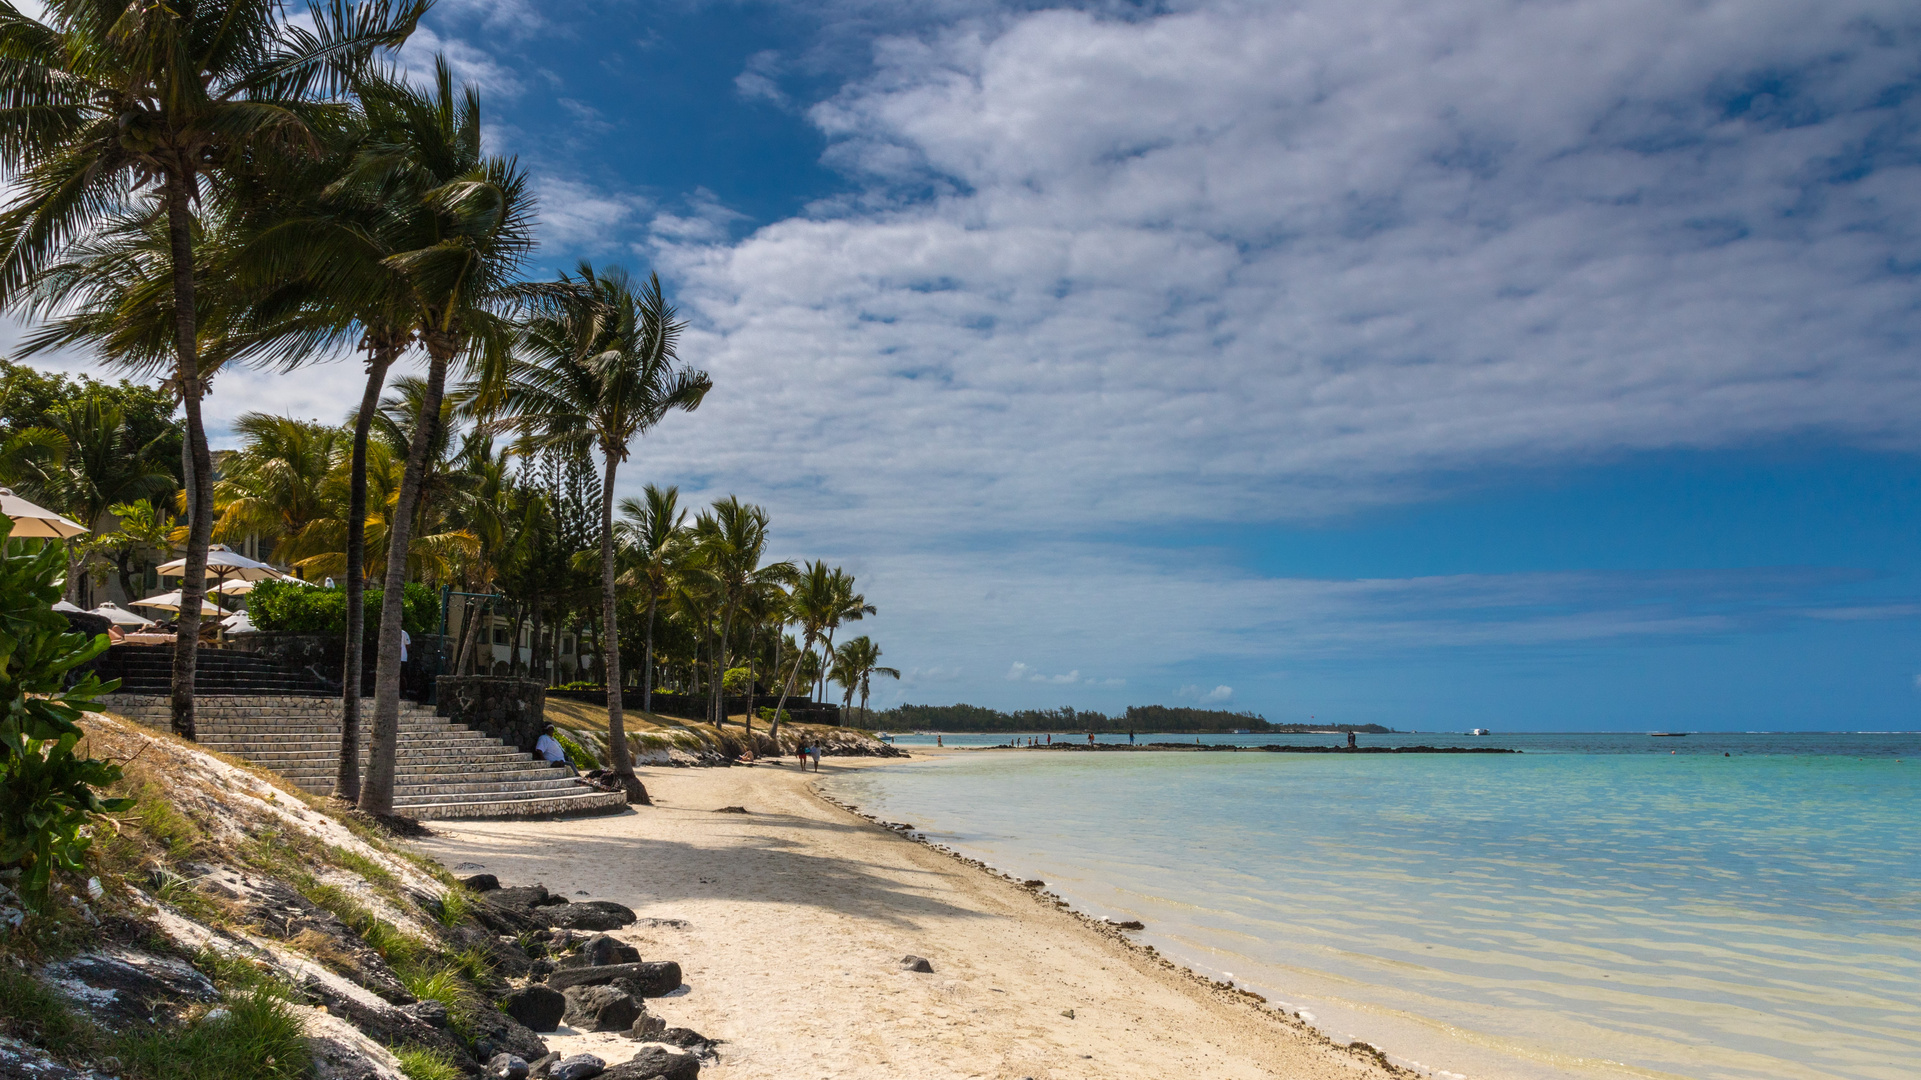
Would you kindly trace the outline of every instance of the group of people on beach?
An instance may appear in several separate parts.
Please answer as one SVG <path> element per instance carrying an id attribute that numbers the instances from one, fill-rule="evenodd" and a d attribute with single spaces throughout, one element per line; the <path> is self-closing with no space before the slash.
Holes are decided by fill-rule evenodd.
<path id="1" fill-rule="evenodd" d="M 810 743 L 803 741 L 797 745 L 795 752 L 802 770 L 805 772 L 811 756 L 814 771 L 819 771 L 823 749 L 819 743 Z"/>

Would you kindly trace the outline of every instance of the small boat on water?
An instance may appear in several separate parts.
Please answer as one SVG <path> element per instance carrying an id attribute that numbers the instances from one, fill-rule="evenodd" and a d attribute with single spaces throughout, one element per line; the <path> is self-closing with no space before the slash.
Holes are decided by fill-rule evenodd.
<path id="1" fill-rule="evenodd" d="M 1484 728 L 1476 728 L 1471 730 L 1468 734 L 1472 736 L 1486 736 L 1491 735 L 1491 730 Z"/>
<path id="2" fill-rule="evenodd" d="M 1688 733 L 1682 732 L 1650 732 L 1650 737 L 1664 738 L 1681 737 L 1686 737 Z"/>

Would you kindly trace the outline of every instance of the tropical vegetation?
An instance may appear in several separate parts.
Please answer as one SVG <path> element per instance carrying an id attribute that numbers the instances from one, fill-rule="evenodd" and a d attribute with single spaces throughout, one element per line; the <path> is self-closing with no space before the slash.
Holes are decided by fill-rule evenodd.
<path id="1" fill-rule="evenodd" d="M 679 355 L 683 325 L 657 276 L 584 263 L 550 281 L 527 276 L 539 221 L 527 171 L 484 146 L 482 99 L 440 60 L 427 73 L 401 73 L 395 60 L 428 0 L 326 0 L 295 17 L 276 0 L 191 0 L 170 4 L 51 4 L 41 20 L 0 4 L 0 305 L 30 319 L 22 353 L 89 351 L 137 382 L 68 378 L 0 360 L 0 482 L 90 529 L 56 549 L 64 598 L 78 604 L 113 583 L 130 600 L 165 562 L 184 560 L 173 672 L 173 730 L 191 740 L 205 560 L 216 542 L 267 560 L 315 586 L 260 583 L 247 603 L 255 629 L 344 635 L 343 716 L 336 795 L 377 816 L 391 813 L 404 640 L 433 649 L 438 669 L 591 683 L 606 693 L 613 771 L 634 801 L 645 801 L 622 731 L 628 701 L 749 729 L 766 704 L 774 731 L 796 696 L 867 706 L 874 678 L 899 677 L 867 635 L 835 645 L 839 630 L 876 612 L 843 567 L 775 558 L 768 511 L 729 494 L 693 507 L 676 487 L 646 484 L 640 499 L 617 495 L 649 430 L 703 404 L 714 380 Z M 231 421 L 231 449 L 211 447 L 202 400 L 229 366 L 289 369 L 351 355 L 365 366 L 361 401 L 335 419 L 247 413 Z M 363 658 L 372 666 L 371 715 L 362 718 Z"/>

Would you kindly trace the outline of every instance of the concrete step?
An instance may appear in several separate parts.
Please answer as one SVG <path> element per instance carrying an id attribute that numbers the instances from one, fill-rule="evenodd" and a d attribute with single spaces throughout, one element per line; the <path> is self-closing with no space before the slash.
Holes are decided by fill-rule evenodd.
<path id="1" fill-rule="evenodd" d="M 578 794 L 551 797 L 508 800 L 469 799 L 458 796 L 395 799 L 396 812 L 421 819 L 441 819 L 503 817 L 525 817 L 616 812 L 627 805 L 623 792 L 601 792 L 581 787 Z"/>

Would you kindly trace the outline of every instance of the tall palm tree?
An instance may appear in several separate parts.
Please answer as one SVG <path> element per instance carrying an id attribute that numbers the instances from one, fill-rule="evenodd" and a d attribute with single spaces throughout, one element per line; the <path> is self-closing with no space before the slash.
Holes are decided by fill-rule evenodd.
<path id="1" fill-rule="evenodd" d="M 398 734 L 403 604 L 397 602 L 406 580 L 411 533 L 426 481 L 430 455 L 442 432 L 442 409 L 449 367 L 458 359 L 497 365 L 511 337 L 505 311 L 518 295 L 517 271 L 532 247 L 533 197 L 525 174 L 514 160 L 483 154 L 479 97 L 471 86 L 457 92 L 444 59 L 437 63 L 433 85 L 424 91 L 395 80 L 368 80 L 359 88 L 369 133 L 347 181 L 364 187 L 399 219 L 394 229 L 393 253 L 381 261 L 403 277 L 399 294 L 409 326 L 427 353 L 428 366 L 393 512 L 383 591 L 392 602 L 383 603 L 378 633 L 374 709 L 367 773 L 360 792 L 359 808 L 377 816 L 391 815 Z"/>
<path id="2" fill-rule="evenodd" d="M 715 660 L 718 671 L 724 674 L 730 668 L 731 642 L 736 614 L 755 593 L 792 581 L 797 571 L 791 562 L 783 561 L 761 566 L 768 539 L 768 515 L 762 507 L 744 503 L 730 495 L 699 516 L 693 529 L 696 557 L 702 570 L 712 577 L 718 596 L 719 645 Z M 724 720 L 724 688 L 717 686 L 714 697 L 715 721 Z M 747 726 L 751 746 L 752 714 L 749 710 Z"/>
<path id="3" fill-rule="evenodd" d="M 838 570 L 831 569 L 821 560 L 813 560 L 796 574 L 788 600 L 787 620 L 799 624 L 802 633 L 796 660 L 786 679 L 774 713 L 770 734 L 777 746 L 781 711 L 803 669 L 802 657 L 810 654 L 826 626 L 844 604 Z"/>
<path id="4" fill-rule="evenodd" d="M 844 643 L 834 654 L 833 679 L 845 688 L 844 705 L 850 705 L 854 694 L 858 692 L 863 723 L 865 728 L 871 679 L 876 675 L 900 679 L 900 672 L 895 668 L 878 666 L 882 651 L 868 636 L 862 635 Z"/>
<path id="5" fill-rule="evenodd" d="M 62 0 L 52 6 L 49 24 L 27 17 L 10 5 L 0 6 L 0 164 L 15 190 L 0 216 L 0 303 L 15 303 L 50 261 L 129 208 L 138 189 L 151 188 L 157 197 L 153 215 L 166 221 L 175 355 L 171 381 L 185 405 L 191 500 L 180 625 L 172 678 L 172 724 L 177 734 L 194 737 L 193 688 L 206 555 L 211 535 L 211 462 L 201 410 L 205 373 L 199 364 L 194 240 L 196 203 L 233 168 L 245 166 L 250 148 L 269 151 L 305 143 L 324 104 L 380 48 L 398 47 L 410 33 L 431 0 L 375 1 L 354 5 L 338 0 L 312 10 L 312 28 L 289 22 L 282 0 L 177 0 L 173 3 Z"/>
<path id="6" fill-rule="evenodd" d="M 707 373 L 679 365 L 676 349 L 682 327 L 654 275 L 639 286 L 619 267 L 599 272 L 583 261 L 575 278 L 563 278 L 548 309 L 532 318 L 498 386 L 482 393 L 483 409 L 492 412 L 494 429 L 521 431 L 533 445 L 598 451 L 602 458 L 601 557 L 604 676 L 607 685 L 610 741 L 615 771 L 632 801 L 647 802 L 646 791 L 635 776 L 625 734 L 618 642 L 614 509 L 617 467 L 629 457 L 631 443 L 674 410 L 694 411 L 712 386 Z"/>
<path id="7" fill-rule="evenodd" d="M 50 469 L 41 487 L 55 505 L 92 530 L 99 530 L 112 505 L 144 498 L 157 498 L 175 489 L 173 477 L 156 459 L 158 440 L 137 446 L 123 409 L 95 394 L 57 406 L 45 415 L 45 431 L 52 434 L 65 449 L 58 466 Z M 66 600 L 78 602 L 82 564 L 91 558 L 92 544 L 70 543 Z"/>
<path id="8" fill-rule="evenodd" d="M 661 488 L 649 483 L 642 499 L 626 498 L 620 502 L 622 550 L 628 554 L 630 566 L 618 582 L 624 586 L 641 588 L 647 597 L 642 686 L 643 711 L 652 712 L 654 654 L 654 635 L 658 604 L 669 592 L 675 562 L 681 557 L 688 539 L 685 528 L 686 512 L 678 507 L 678 487 Z"/>

